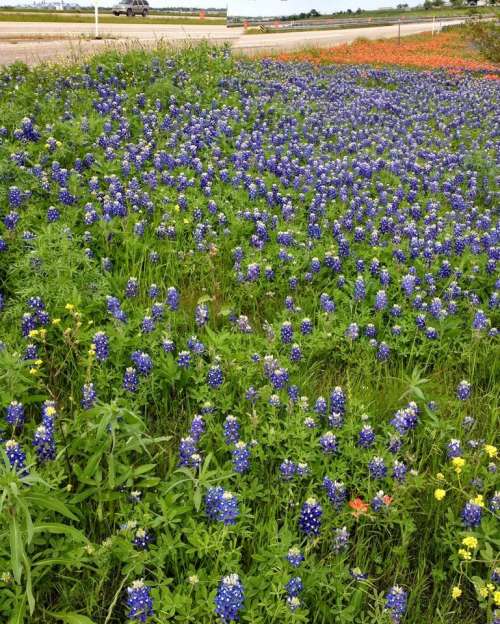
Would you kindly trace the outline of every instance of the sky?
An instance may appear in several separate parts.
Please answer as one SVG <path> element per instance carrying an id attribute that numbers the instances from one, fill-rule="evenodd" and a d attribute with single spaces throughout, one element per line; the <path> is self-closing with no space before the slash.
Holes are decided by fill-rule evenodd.
<path id="1" fill-rule="evenodd" d="M 376 9 L 382 7 L 396 6 L 399 2 L 407 2 L 410 6 L 418 4 L 418 0 L 337 0 L 334 1 L 330 0 L 228 0 L 228 16 L 277 16 L 295 14 L 303 12 L 307 12 L 314 8 L 321 13 L 326 14 L 349 9 L 356 10 L 358 7 L 362 9 Z"/>

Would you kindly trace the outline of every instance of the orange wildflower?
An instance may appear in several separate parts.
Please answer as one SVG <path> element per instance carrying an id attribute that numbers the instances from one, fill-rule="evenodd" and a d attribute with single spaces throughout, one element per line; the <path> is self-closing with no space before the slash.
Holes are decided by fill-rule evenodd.
<path id="1" fill-rule="evenodd" d="M 348 502 L 348 504 L 354 511 L 352 516 L 358 517 L 362 514 L 367 512 L 369 508 L 369 504 L 365 502 L 360 498 L 358 497 Z"/>
<path id="2" fill-rule="evenodd" d="M 285 53 L 278 56 L 281 61 L 306 61 L 319 64 L 328 63 L 351 64 L 363 64 L 383 66 L 391 65 L 429 69 L 444 69 L 457 72 L 464 70 L 485 70 L 493 72 L 499 69 L 495 64 L 485 61 L 470 45 L 462 33 L 450 31 L 433 35 L 427 34 L 404 37 L 399 44 L 397 39 L 378 40 L 374 41 L 360 39 L 350 43 L 345 43 L 331 48 L 319 49 L 305 52 Z M 488 77 L 492 78 L 496 75 L 492 73 Z"/>

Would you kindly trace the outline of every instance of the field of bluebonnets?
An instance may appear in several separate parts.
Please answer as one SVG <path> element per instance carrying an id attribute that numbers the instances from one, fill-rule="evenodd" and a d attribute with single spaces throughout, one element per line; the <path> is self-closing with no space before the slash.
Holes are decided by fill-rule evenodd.
<path id="1" fill-rule="evenodd" d="M 126 622 L 390 624 L 473 624 L 500 622 L 499 513 L 496 436 L 498 420 L 498 223 L 499 83 L 479 75 L 235 60 L 224 50 L 202 47 L 184 51 L 110 53 L 81 66 L 33 69 L 16 65 L 0 74 L 1 279 L 0 621 L 18 623 L 110 624 Z"/>

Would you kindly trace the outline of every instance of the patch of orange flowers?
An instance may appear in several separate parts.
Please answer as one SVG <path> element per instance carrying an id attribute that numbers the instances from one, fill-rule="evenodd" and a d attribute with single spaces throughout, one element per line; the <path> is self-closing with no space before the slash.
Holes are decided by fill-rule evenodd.
<path id="1" fill-rule="evenodd" d="M 478 53 L 472 47 L 462 33 L 454 31 L 435 34 L 426 34 L 402 38 L 400 44 L 397 39 L 377 40 L 359 39 L 350 44 L 346 43 L 330 48 L 284 54 L 279 54 L 279 59 L 283 61 L 307 61 L 315 63 L 324 63 L 386 65 L 392 65 L 427 69 L 470 70 L 483 70 L 494 72 L 498 70 L 498 66 L 490 62 L 484 61 Z M 495 73 L 491 73 L 488 77 L 495 77 Z"/>

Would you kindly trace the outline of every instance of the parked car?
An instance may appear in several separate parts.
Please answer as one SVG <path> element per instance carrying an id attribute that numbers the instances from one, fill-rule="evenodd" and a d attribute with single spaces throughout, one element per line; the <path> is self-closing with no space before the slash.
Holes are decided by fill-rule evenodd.
<path id="1" fill-rule="evenodd" d="M 142 15 L 143 17 L 147 17 L 149 10 L 149 4 L 147 0 L 121 0 L 119 3 L 113 6 L 112 11 L 115 16 L 119 16 L 121 14 L 127 15 L 129 17 L 133 17 L 136 15 Z"/>

